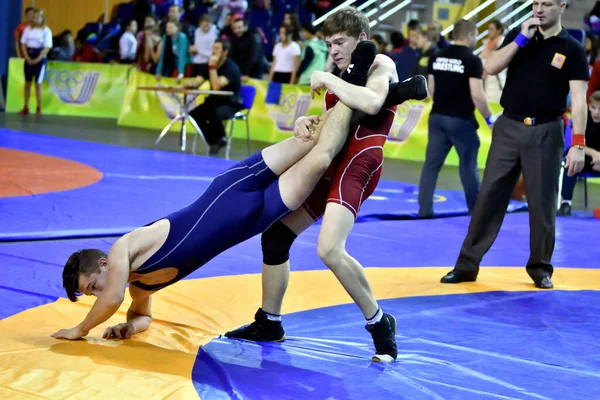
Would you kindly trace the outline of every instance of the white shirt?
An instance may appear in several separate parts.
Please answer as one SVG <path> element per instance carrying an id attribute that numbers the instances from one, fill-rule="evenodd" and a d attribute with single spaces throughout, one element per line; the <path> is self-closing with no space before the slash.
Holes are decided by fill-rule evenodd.
<path id="1" fill-rule="evenodd" d="M 195 31 L 194 46 L 197 48 L 198 52 L 193 58 L 193 64 L 203 64 L 208 63 L 209 58 L 212 54 L 212 48 L 214 43 L 217 38 L 218 34 L 217 29 L 215 25 L 211 25 L 210 30 L 206 33 L 201 30 L 201 28 L 197 28 Z"/>
<path id="2" fill-rule="evenodd" d="M 126 31 L 121 37 L 119 41 L 120 53 L 120 60 L 134 60 L 135 58 L 138 43 L 134 35 L 130 31 Z"/>
<path id="3" fill-rule="evenodd" d="M 273 50 L 273 56 L 275 60 L 274 72 L 290 73 L 294 71 L 294 56 L 301 56 L 301 49 L 297 42 L 293 42 L 289 43 L 287 47 L 283 47 L 281 42 L 276 44 Z"/>
<path id="4" fill-rule="evenodd" d="M 21 43 L 25 45 L 27 48 L 38 49 L 49 48 L 50 50 L 53 46 L 52 39 L 52 31 L 47 27 L 38 28 L 40 27 L 33 28 L 28 25 L 23 32 L 23 34 L 21 37 Z"/>

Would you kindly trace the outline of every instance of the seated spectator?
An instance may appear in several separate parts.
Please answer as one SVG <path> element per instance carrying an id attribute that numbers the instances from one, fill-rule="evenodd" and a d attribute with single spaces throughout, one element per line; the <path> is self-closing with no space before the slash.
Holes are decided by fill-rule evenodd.
<path id="1" fill-rule="evenodd" d="M 143 28 L 136 34 L 137 46 L 135 61 L 138 65 L 139 70 L 142 71 L 149 72 L 150 68 L 145 57 L 148 38 L 158 37 L 158 41 L 154 43 L 150 43 L 150 48 L 154 48 L 155 52 L 157 50 L 160 40 L 160 36 L 158 33 L 158 23 L 156 18 L 152 15 L 147 15 L 143 21 Z M 156 61 L 158 63 L 158 57 Z"/>
<path id="2" fill-rule="evenodd" d="M 395 54 L 401 52 L 403 47 L 407 45 L 408 44 L 402 33 L 398 31 L 393 31 L 390 36 L 390 40 L 392 47 L 392 48 L 388 54 L 391 58 L 393 54 Z"/>
<path id="3" fill-rule="evenodd" d="M 431 57 L 435 56 L 439 49 L 434 41 L 439 35 L 434 31 L 428 31 L 418 30 L 418 47 L 421 52 L 413 73 L 413 75 L 422 75 L 426 77 L 428 76 L 429 65 L 429 61 Z"/>
<path id="4" fill-rule="evenodd" d="M 180 24 L 177 22 L 169 21 L 166 25 L 166 33 L 162 38 L 158 51 L 160 55 L 156 71 L 156 78 L 160 79 L 161 76 L 176 77 L 179 83 L 185 75 L 185 71 L 189 60 L 189 42 L 187 36 L 180 31 Z"/>
<path id="5" fill-rule="evenodd" d="M 56 46 L 52 50 L 50 58 L 54 60 L 70 62 L 72 60 L 75 50 L 75 46 L 72 32 L 69 30 L 64 30 L 59 36 L 56 40 Z"/>
<path id="6" fill-rule="evenodd" d="M 484 49 L 480 57 L 484 65 L 492 53 L 500 47 L 504 40 L 503 32 L 504 28 L 500 20 L 493 20 L 488 27 L 488 37 L 483 42 Z M 483 82 L 486 98 L 490 102 L 494 102 L 499 103 L 505 83 L 507 70 L 505 70 L 493 76 L 488 75 L 484 69 L 483 78 Z"/>
<path id="7" fill-rule="evenodd" d="M 588 106 L 588 118 L 585 135 L 585 164 L 582 173 L 589 172 L 593 172 L 600 173 L 600 91 L 595 91 L 591 97 Z M 557 216 L 570 216 L 572 209 L 572 199 L 577 180 L 577 176 L 568 176 L 568 171 L 564 171 L 561 194 L 562 200 L 561 206 L 557 212 Z"/>
<path id="8" fill-rule="evenodd" d="M 25 14 L 25 21 L 18 25 L 14 33 L 14 43 L 16 55 L 17 57 L 21 58 L 23 57 L 21 49 L 21 38 L 24 31 L 26 27 L 32 24 L 33 16 L 35 9 L 32 7 L 28 7 L 25 11 L 24 16 Z"/>
<path id="9" fill-rule="evenodd" d="M 437 21 L 432 21 L 428 26 L 427 30 L 432 33 L 432 40 L 436 46 L 440 49 L 446 48 L 450 45 L 448 41 L 441 34 L 443 28 L 441 24 Z"/>
<path id="10" fill-rule="evenodd" d="M 144 52 L 142 60 L 140 60 L 139 65 L 140 71 L 149 72 L 147 73 L 155 74 L 158 63 L 160 59 L 160 44 L 162 40 L 159 34 L 159 29 L 157 24 L 146 31 L 145 35 L 144 48 Z"/>
<path id="11" fill-rule="evenodd" d="M 301 35 L 301 28 L 298 16 L 296 12 L 286 12 L 284 15 L 283 24 L 291 30 L 292 34 L 292 40 L 302 46 L 303 38 Z"/>
<path id="12" fill-rule="evenodd" d="M 190 48 L 190 52 L 193 56 L 192 62 L 196 65 L 201 64 L 206 64 L 209 58 L 212 54 L 213 45 L 218 36 L 218 32 L 216 27 L 213 23 L 210 14 L 205 14 L 200 17 L 199 26 L 195 31 L 194 40 L 194 45 Z"/>
<path id="13" fill-rule="evenodd" d="M 307 23 L 302 26 L 302 34 L 305 39 L 304 43 L 305 45 L 302 51 L 301 62 L 298 71 L 299 78 L 298 80 L 298 84 L 303 85 L 310 85 L 310 77 L 313 71 L 324 71 L 328 54 L 327 44 L 316 36 L 316 29 L 311 23 Z"/>
<path id="14" fill-rule="evenodd" d="M 75 51 L 72 58 L 72 62 L 93 63 L 101 63 L 102 59 L 101 55 L 96 48 L 91 45 L 88 39 L 88 33 L 83 30 L 81 30 L 78 34 L 75 40 Z"/>
<path id="15" fill-rule="evenodd" d="M 135 36 L 138 28 L 136 20 L 131 19 L 126 26 L 126 29 L 119 40 L 119 46 L 120 64 L 131 64 L 134 62 L 137 50 L 138 43 Z"/>
<path id="16" fill-rule="evenodd" d="M 300 61 L 301 49 L 297 42 L 293 41 L 293 32 L 287 26 L 283 25 L 280 28 L 280 42 L 276 44 L 273 50 L 273 58 L 268 81 L 292 84 L 296 82 L 296 77 Z"/>
<path id="17" fill-rule="evenodd" d="M 223 96 L 211 95 L 207 96 L 203 103 L 189 113 L 195 119 L 203 133 L 210 147 L 210 155 L 217 155 L 222 148 L 226 146 L 225 133 L 223 122 L 228 119 L 243 107 L 240 95 L 241 83 L 241 73 L 236 63 L 228 57 L 230 44 L 227 40 L 217 39 L 213 46 L 213 53 L 205 67 L 192 82 L 186 82 L 185 86 L 189 88 L 198 88 L 204 81 L 209 81 L 212 90 L 234 91 L 234 96 Z"/>
<path id="18" fill-rule="evenodd" d="M 168 13 L 160 24 L 160 34 L 164 36 L 166 32 L 167 22 L 176 22 L 179 26 L 179 31 L 186 35 L 188 39 L 188 42 L 192 40 L 194 33 L 194 27 L 189 24 L 185 22 L 181 23 L 181 18 L 183 14 L 181 7 L 177 5 L 172 5 L 169 9 Z"/>

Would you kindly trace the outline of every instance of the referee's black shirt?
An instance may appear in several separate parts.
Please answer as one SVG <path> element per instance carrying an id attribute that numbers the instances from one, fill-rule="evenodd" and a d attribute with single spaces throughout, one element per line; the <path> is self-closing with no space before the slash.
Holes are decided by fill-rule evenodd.
<path id="1" fill-rule="evenodd" d="M 526 46 L 518 51 L 508 66 L 507 77 L 500 103 L 507 114 L 527 117 L 544 118 L 551 118 L 561 116 L 566 110 L 566 102 L 569 91 L 569 81 L 574 80 L 589 81 L 589 71 L 585 51 L 582 45 L 577 41 L 563 28 L 557 36 L 545 39 L 538 30 Z M 502 48 L 513 42 L 522 29 L 518 27 L 508 33 L 501 47 Z"/>

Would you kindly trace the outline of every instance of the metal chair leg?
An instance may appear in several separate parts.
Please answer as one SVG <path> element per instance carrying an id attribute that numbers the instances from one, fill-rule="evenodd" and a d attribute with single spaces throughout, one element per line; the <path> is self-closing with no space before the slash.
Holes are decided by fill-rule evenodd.
<path id="1" fill-rule="evenodd" d="M 245 122 L 246 122 L 247 138 L 247 152 L 249 156 L 251 153 L 250 133 L 249 126 L 249 119 L 247 116 Z"/>
<path id="2" fill-rule="evenodd" d="M 587 182 L 587 178 L 584 177 L 583 179 L 584 185 L 584 204 L 586 211 L 588 207 L 588 191 Z"/>
<path id="3" fill-rule="evenodd" d="M 235 121 L 235 119 L 230 119 L 230 128 L 229 133 L 227 136 L 226 143 L 227 141 L 226 148 L 226 159 L 229 160 L 230 156 L 231 143 L 232 139 L 233 130 Z"/>
<path id="4" fill-rule="evenodd" d="M 164 128 L 157 139 L 155 143 L 155 146 L 159 145 L 158 144 L 162 139 L 168 132 L 174 123 L 181 119 L 181 114 L 177 114 L 173 120 Z"/>
<path id="5" fill-rule="evenodd" d="M 193 147 L 193 154 L 196 154 L 196 148 L 197 138 L 200 137 L 204 144 L 206 149 L 206 153 L 208 156 L 209 152 L 209 146 L 202 131 L 199 127 L 195 119 L 188 114 L 186 117 L 189 122 L 191 123 L 195 130 L 196 131 L 194 136 Z"/>

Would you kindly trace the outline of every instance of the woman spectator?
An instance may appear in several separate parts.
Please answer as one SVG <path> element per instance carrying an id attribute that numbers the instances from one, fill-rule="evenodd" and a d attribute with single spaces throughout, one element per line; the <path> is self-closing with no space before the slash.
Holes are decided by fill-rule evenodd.
<path id="1" fill-rule="evenodd" d="M 72 60 L 75 50 L 75 46 L 72 32 L 69 30 L 65 30 L 56 38 L 57 46 L 54 47 L 51 52 L 49 58 L 59 61 L 63 61 L 68 62 Z"/>
<path id="2" fill-rule="evenodd" d="M 303 39 L 301 35 L 301 28 L 299 20 L 297 13 L 293 12 L 287 12 L 284 14 L 283 25 L 287 26 L 291 30 L 292 34 L 292 40 L 302 46 Z"/>
<path id="3" fill-rule="evenodd" d="M 52 47 L 52 32 L 45 24 L 45 18 L 42 10 L 35 10 L 32 19 L 31 25 L 25 28 L 21 37 L 21 52 L 25 59 L 24 70 L 25 79 L 24 94 L 24 107 L 19 114 L 24 115 L 29 114 L 29 105 L 31 85 L 35 77 L 36 99 L 37 101 L 36 114 L 41 115 L 41 97 L 42 99 L 41 85 L 44 79 L 46 62 L 48 53 Z"/>
<path id="4" fill-rule="evenodd" d="M 293 84 L 296 83 L 296 76 L 300 62 L 301 48 L 293 39 L 293 33 L 290 28 L 283 24 L 280 28 L 280 42 L 276 44 L 273 50 L 273 60 L 271 66 L 269 77 L 271 82 L 276 82 Z"/>
<path id="5" fill-rule="evenodd" d="M 158 51 L 160 55 L 156 71 L 156 77 L 158 80 L 162 76 L 173 77 L 177 77 L 178 83 L 183 79 L 189 59 L 189 41 L 186 35 L 180 31 L 180 23 L 173 21 L 168 21 L 166 25 L 166 31 L 159 46 Z"/>
<path id="6" fill-rule="evenodd" d="M 598 57 L 598 37 L 593 34 L 588 34 L 585 39 L 585 43 L 584 45 L 589 66 L 593 66 Z"/>

